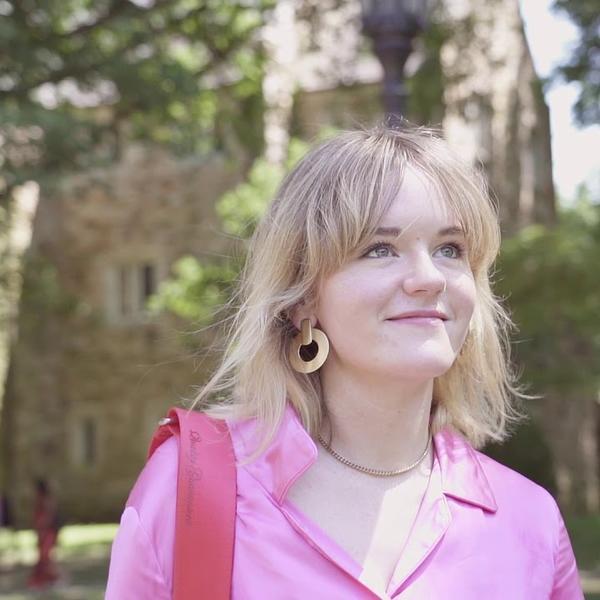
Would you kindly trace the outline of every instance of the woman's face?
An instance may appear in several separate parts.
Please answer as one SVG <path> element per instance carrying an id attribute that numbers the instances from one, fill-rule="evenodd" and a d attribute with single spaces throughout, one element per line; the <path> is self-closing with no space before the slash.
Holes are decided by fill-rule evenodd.
<path id="1" fill-rule="evenodd" d="M 352 373 L 415 380 L 425 380 L 440 376 L 451 367 L 466 337 L 476 298 L 474 279 L 467 258 L 465 239 L 456 218 L 424 176 L 414 169 L 407 169 L 400 191 L 379 225 L 378 232 L 365 248 L 350 258 L 344 266 L 322 282 L 314 317 L 330 339 L 330 354 L 323 368 L 335 366 L 343 370 L 352 369 Z"/>

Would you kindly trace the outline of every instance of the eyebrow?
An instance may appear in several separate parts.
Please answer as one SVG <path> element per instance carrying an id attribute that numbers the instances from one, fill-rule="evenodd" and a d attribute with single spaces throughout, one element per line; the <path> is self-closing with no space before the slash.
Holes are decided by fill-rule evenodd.
<path id="1" fill-rule="evenodd" d="M 403 229 L 396 227 L 380 227 L 375 230 L 375 235 L 384 236 L 388 236 L 397 237 L 401 235 Z M 465 235 L 463 228 L 459 226 L 451 226 L 449 227 L 443 228 L 438 231 L 438 235 L 442 236 L 447 235 Z"/>

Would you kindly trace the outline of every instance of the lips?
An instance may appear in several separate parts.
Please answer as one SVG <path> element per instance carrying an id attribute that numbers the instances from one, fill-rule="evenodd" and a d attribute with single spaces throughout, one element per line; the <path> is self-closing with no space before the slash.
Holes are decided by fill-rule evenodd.
<path id="1" fill-rule="evenodd" d="M 410 311 L 393 316 L 389 320 L 418 319 L 438 319 L 444 321 L 448 320 L 448 316 L 444 313 L 440 311 L 434 310 L 417 310 L 413 311 Z"/>

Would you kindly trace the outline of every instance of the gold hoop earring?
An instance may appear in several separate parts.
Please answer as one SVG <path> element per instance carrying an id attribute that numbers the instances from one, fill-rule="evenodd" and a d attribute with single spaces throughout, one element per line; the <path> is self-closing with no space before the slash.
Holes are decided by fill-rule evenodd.
<path id="1" fill-rule="evenodd" d="M 301 331 L 292 339 L 289 352 L 289 359 L 291 364 L 295 371 L 302 373 L 310 373 L 316 371 L 324 364 L 329 352 L 329 340 L 324 332 L 316 328 L 312 327 L 309 319 L 303 319 L 301 325 Z M 311 360 L 305 361 L 300 354 L 302 346 L 308 346 L 314 342 L 316 343 L 318 348 L 317 353 Z"/>

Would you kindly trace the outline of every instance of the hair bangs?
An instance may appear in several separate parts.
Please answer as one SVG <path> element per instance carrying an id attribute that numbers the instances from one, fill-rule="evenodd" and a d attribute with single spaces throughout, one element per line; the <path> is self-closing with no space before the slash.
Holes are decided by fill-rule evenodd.
<path id="1" fill-rule="evenodd" d="M 299 169 L 307 169 L 313 183 L 310 188 L 293 186 L 296 200 L 307 208 L 303 224 L 305 241 L 303 258 L 306 276 L 317 286 L 320 280 L 340 268 L 356 250 L 372 237 L 379 223 L 392 202 L 401 184 L 404 168 L 391 140 L 383 138 L 377 142 L 356 136 L 336 137 L 321 146 L 316 152 L 305 159 L 310 165 L 302 164 Z"/>

